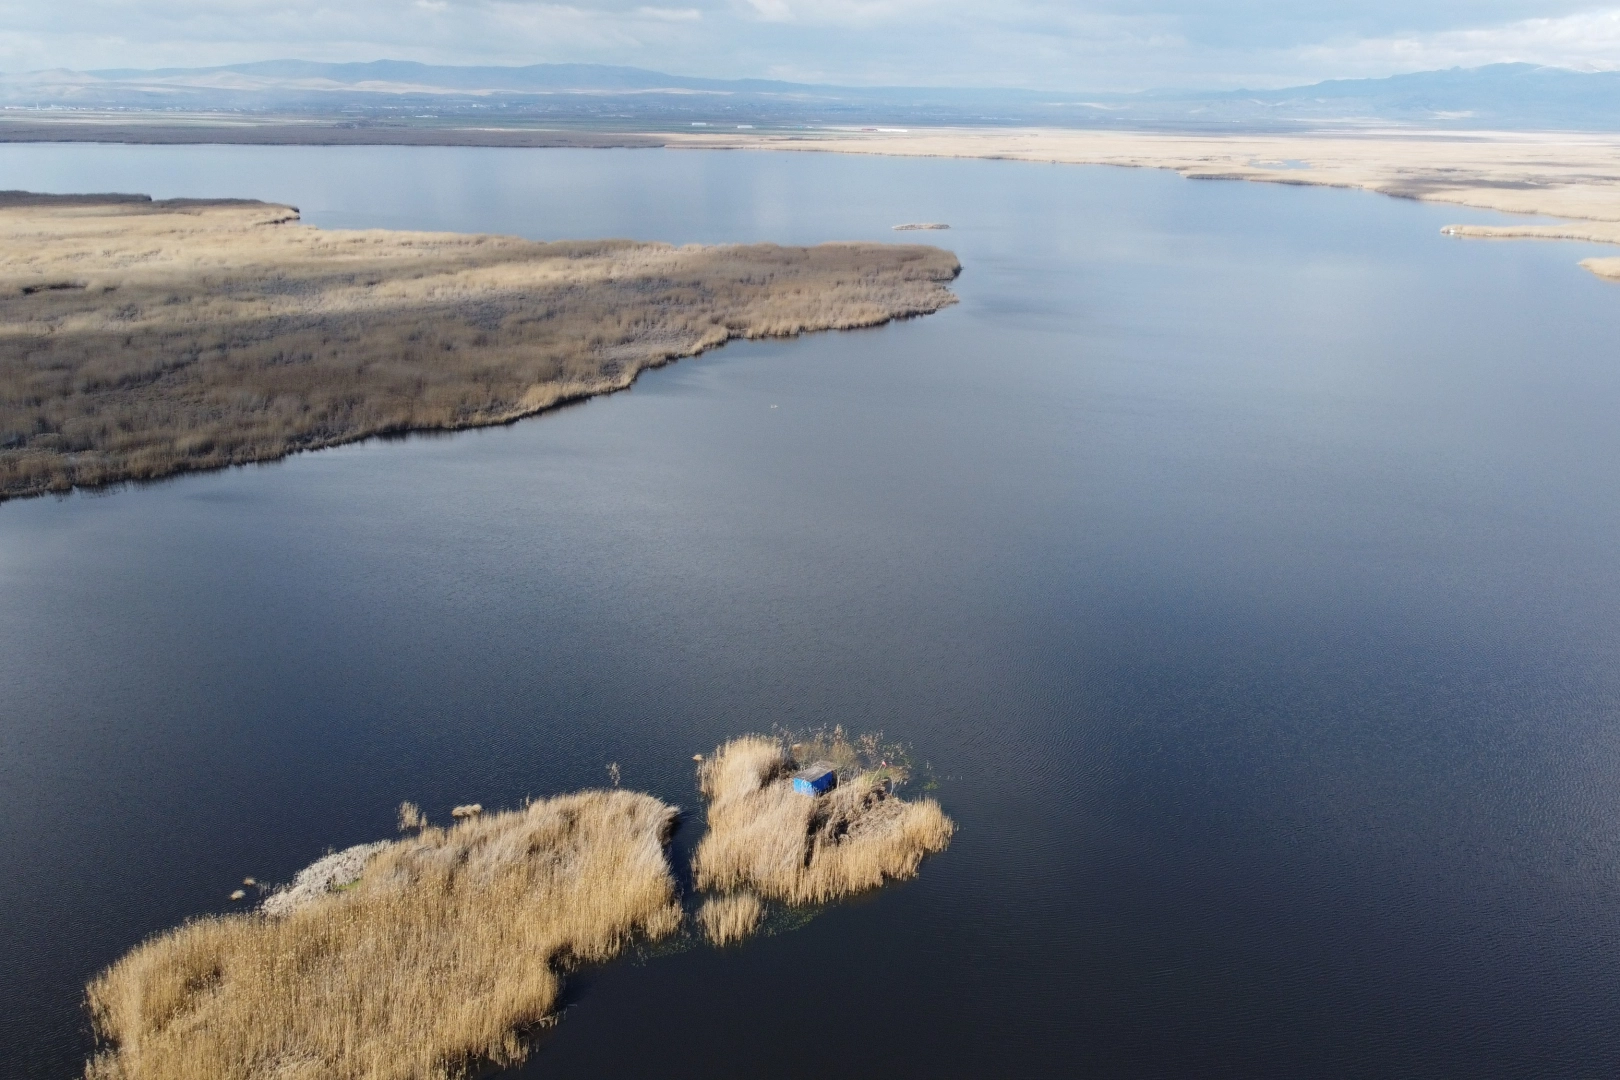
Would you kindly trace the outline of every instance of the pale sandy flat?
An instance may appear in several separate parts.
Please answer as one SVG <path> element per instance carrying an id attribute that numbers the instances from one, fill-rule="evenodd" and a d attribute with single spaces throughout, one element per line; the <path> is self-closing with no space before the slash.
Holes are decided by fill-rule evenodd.
<path id="1" fill-rule="evenodd" d="M 1399 197 L 1564 220 L 1558 223 L 1500 227 L 1458 226 L 1447 230 L 1463 237 L 1534 238 L 1620 243 L 1620 134 L 1381 131 L 1284 135 L 1192 135 L 1040 129 L 935 129 L 896 133 L 844 132 L 808 135 L 736 134 L 675 134 L 666 139 L 671 146 L 991 159 L 1169 169 L 1191 179 L 1224 179 L 1361 189 Z M 1581 264 L 1608 278 L 1597 259 Z"/>

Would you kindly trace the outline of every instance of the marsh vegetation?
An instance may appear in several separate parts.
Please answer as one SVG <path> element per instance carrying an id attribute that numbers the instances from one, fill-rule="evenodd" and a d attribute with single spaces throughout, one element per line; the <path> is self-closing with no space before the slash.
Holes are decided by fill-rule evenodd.
<path id="1" fill-rule="evenodd" d="M 367 853 L 363 873 L 348 885 L 308 892 L 297 902 L 257 913 L 201 919 L 146 942 L 97 978 L 87 990 L 93 1021 L 109 1048 L 89 1064 L 91 1080 L 423 1080 L 467 1075 L 480 1067 L 514 1065 L 527 1053 L 523 1034 L 551 1017 L 566 967 L 609 959 L 634 939 L 667 937 L 681 926 L 682 913 L 665 848 L 677 811 L 651 796 L 623 791 L 592 791 L 533 803 L 522 810 L 466 818 L 450 829 L 432 828 Z"/>
<path id="2" fill-rule="evenodd" d="M 873 737 L 865 749 L 839 733 L 792 744 L 781 738 L 751 735 L 726 743 L 700 765 L 700 788 L 706 800 L 706 831 L 693 856 L 693 879 L 698 888 L 720 894 L 743 892 L 794 905 L 823 903 L 914 875 L 923 858 L 946 848 L 955 826 L 933 799 L 906 801 L 893 792 L 905 778 L 901 767 L 882 757 L 881 741 Z M 825 795 L 810 798 L 792 789 L 792 772 L 820 760 L 830 762 L 838 768 L 839 784 Z"/>
<path id="3" fill-rule="evenodd" d="M 294 208 L 247 201 L 151 200 L 133 196 L 41 196 L 0 193 L 0 499 L 250 462 L 390 433 L 505 423 L 567 401 L 624 388 L 644 369 L 742 338 L 790 336 L 809 331 L 867 326 L 934 311 L 955 301 L 946 286 L 960 268 L 952 254 L 926 246 L 855 244 L 684 247 L 619 240 L 540 243 L 509 237 L 391 231 L 324 231 L 300 225 Z"/>
<path id="4" fill-rule="evenodd" d="M 710 942 L 720 947 L 743 940 L 752 935 L 759 926 L 765 914 L 764 906 L 758 898 L 751 893 L 743 892 L 705 898 L 695 914 L 697 924 Z"/>
<path id="5" fill-rule="evenodd" d="M 678 934 L 686 919 L 667 851 L 678 811 L 650 795 L 614 789 L 583 792 L 530 803 L 518 811 L 458 815 L 451 828 L 432 827 L 417 805 L 404 803 L 398 817 L 405 839 L 360 845 L 327 855 L 270 894 L 258 911 L 199 919 L 148 940 L 92 981 L 86 997 L 102 1050 L 87 1066 L 87 1080 L 448 1080 L 521 1063 L 533 1032 L 553 1021 L 563 975 L 572 967 L 609 960 L 635 941 L 654 942 Z M 882 753 L 878 739 L 852 744 L 839 733 L 794 747 L 827 754 L 848 778 L 829 796 L 811 797 L 793 792 L 786 777 L 796 761 L 784 740 L 756 735 L 728 742 L 699 768 L 710 823 L 693 870 L 706 895 L 691 916 L 695 931 L 717 947 L 743 941 L 763 925 L 769 900 L 795 905 L 820 903 L 914 874 L 924 855 L 944 849 L 954 827 L 932 800 L 908 804 L 891 792 L 903 775 L 872 768 L 863 747 Z"/>

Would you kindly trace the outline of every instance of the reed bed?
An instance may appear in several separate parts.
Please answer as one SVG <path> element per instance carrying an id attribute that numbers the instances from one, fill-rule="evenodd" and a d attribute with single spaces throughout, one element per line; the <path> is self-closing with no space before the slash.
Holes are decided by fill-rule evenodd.
<path id="1" fill-rule="evenodd" d="M 561 796 L 502 813 L 467 812 L 450 828 L 432 827 L 414 803 L 400 805 L 402 839 L 355 846 L 319 859 L 252 913 L 202 918 L 146 941 L 91 982 L 86 997 L 101 1049 L 86 1066 L 87 1080 L 458 1080 L 524 1061 L 530 1033 L 552 1021 L 564 973 L 575 965 L 606 961 L 635 940 L 668 938 L 684 923 L 678 888 L 665 853 L 678 811 L 649 795 L 612 789 Z M 696 928 L 717 947 L 745 940 L 763 924 L 767 900 L 796 904 L 821 903 L 915 874 L 924 856 L 945 849 L 955 827 L 932 800 L 908 802 L 893 795 L 902 753 L 871 736 L 851 742 L 837 729 L 794 742 L 752 735 L 726 743 L 699 766 L 709 826 L 693 857 L 694 882 L 709 894 L 695 913 Z M 816 798 L 791 791 L 790 774 L 809 753 L 839 764 L 840 784 Z"/>
<path id="2" fill-rule="evenodd" d="M 325 231 L 302 226 L 295 208 L 244 201 L 154 201 L 132 196 L 38 196 L 0 192 L 0 499 L 252 462 L 389 433 L 455 429 L 508 422 L 567 401 L 624 388 L 643 370 L 738 339 L 873 325 L 938 310 L 955 299 L 945 286 L 960 270 L 953 254 L 923 245 L 850 244 L 683 247 L 619 240 L 540 243 L 509 237 L 385 231 Z"/>
<path id="3" fill-rule="evenodd" d="M 705 898 L 695 917 L 698 925 L 708 940 L 717 947 L 742 941 L 754 933 L 764 917 L 764 907 L 760 900 L 751 893 L 744 892 Z"/>
<path id="4" fill-rule="evenodd" d="M 838 787 L 816 798 L 792 790 L 790 772 L 813 758 L 796 759 L 781 740 L 750 735 L 725 744 L 700 765 L 700 788 L 707 802 L 707 831 L 693 855 L 694 882 L 700 889 L 720 893 L 748 891 L 765 898 L 795 904 L 822 903 L 915 875 L 923 858 L 947 847 L 955 827 L 934 800 L 905 801 L 892 793 L 889 779 L 875 768 L 840 776 Z"/>
<path id="5" fill-rule="evenodd" d="M 526 1056 L 525 1033 L 547 1022 L 556 1004 L 562 973 L 571 965 L 609 959 L 637 937 L 657 939 L 677 931 L 683 918 L 665 849 L 677 812 L 651 796 L 618 790 L 585 792 L 534 803 L 523 810 L 471 817 L 448 829 L 428 828 L 372 853 L 358 881 L 343 891 L 325 893 L 276 916 L 259 913 L 201 919 L 147 941 L 96 979 L 87 990 L 94 1025 L 106 1048 L 87 1065 L 88 1080 L 444 1080 L 517 1063 Z"/>

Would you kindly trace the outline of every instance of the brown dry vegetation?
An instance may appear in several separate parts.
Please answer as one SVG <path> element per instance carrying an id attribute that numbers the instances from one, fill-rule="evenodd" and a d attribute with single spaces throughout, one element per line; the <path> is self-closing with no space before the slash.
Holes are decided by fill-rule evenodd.
<path id="1" fill-rule="evenodd" d="M 414 835 L 328 854 L 268 897 L 258 913 L 202 918 L 143 943 L 91 982 L 86 997 L 102 1049 L 87 1065 L 87 1080 L 446 1080 L 519 1063 L 527 1054 L 529 1033 L 553 1020 L 562 974 L 573 965 L 608 960 L 635 939 L 657 940 L 677 932 L 684 917 L 666 852 L 677 811 L 649 795 L 608 789 L 552 798 L 513 812 L 469 815 L 449 829 L 430 827 L 414 803 L 400 806 L 400 828 Z M 895 752 L 873 736 L 850 741 L 836 728 L 795 742 L 751 735 L 725 744 L 699 768 L 710 826 L 694 857 L 694 880 L 710 893 L 695 914 L 696 927 L 715 945 L 735 943 L 755 932 L 766 914 L 761 897 L 794 904 L 820 903 L 915 874 L 923 856 L 945 849 L 955 827 L 932 800 L 905 802 L 891 793 L 905 771 Z M 789 788 L 797 752 L 838 763 L 841 786 L 819 798 Z"/>
<path id="2" fill-rule="evenodd" d="M 745 892 L 706 898 L 696 913 L 696 921 L 709 941 L 718 947 L 744 940 L 756 930 L 764 915 L 764 906 L 753 894 Z"/>
<path id="3" fill-rule="evenodd" d="M 539 243 L 508 237 L 376 231 L 326 231 L 300 226 L 292 208 L 252 202 L 152 201 L 130 196 L 44 197 L 0 194 L 0 498 L 270 459 L 380 434 L 503 423 L 570 400 L 627 387 L 641 370 L 742 337 L 790 336 L 813 330 L 860 327 L 937 310 L 955 300 L 945 286 L 960 270 L 955 256 L 933 247 L 868 244 L 690 247 L 622 241 Z"/>
<path id="4" fill-rule="evenodd" d="M 866 771 L 840 777 L 839 786 L 825 796 L 811 797 L 792 791 L 790 773 L 800 764 L 780 740 L 750 735 L 725 744 L 700 766 L 700 787 L 707 801 L 707 830 L 693 858 L 694 881 L 699 888 L 717 892 L 750 891 L 766 898 L 796 904 L 819 903 L 880 886 L 886 880 L 913 877 L 924 857 L 947 847 L 955 826 L 932 799 L 908 802 L 892 794 L 887 780 L 880 772 Z"/>
<path id="5" fill-rule="evenodd" d="M 546 1021 L 555 1006 L 563 967 L 610 958 L 636 937 L 659 938 L 677 930 L 682 917 L 665 849 L 676 811 L 650 796 L 622 791 L 592 791 L 535 803 L 523 810 L 471 818 L 447 830 L 432 828 L 382 848 L 352 888 L 319 896 L 282 916 L 236 915 L 198 920 L 139 947 L 90 984 L 88 997 L 96 1029 L 109 1046 L 86 1070 L 91 1080 L 418 1080 L 466 1075 L 486 1065 L 511 1065 L 525 1056 L 524 1032 Z"/>

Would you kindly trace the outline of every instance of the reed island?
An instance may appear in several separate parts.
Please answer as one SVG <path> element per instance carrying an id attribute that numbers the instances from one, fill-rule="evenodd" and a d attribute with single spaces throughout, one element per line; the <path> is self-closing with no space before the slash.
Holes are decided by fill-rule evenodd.
<path id="1" fill-rule="evenodd" d="M 708 822 L 692 869 L 703 898 L 682 897 L 667 849 L 679 812 L 651 795 L 613 789 L 562 795 L 488 815 L 463 806 L 449 827 L 433 827 L 414 804 L 401 805 L 401 839 L 366 844 L 325 857 L 251 911 L 199 919 L 142 943 L 89 984 L 87 998 L 101 1050 L 87 1065 L 87 1080 L 449 1080 L 482 1075 L 524 1061 L 532 1033 L 553 1022 L 563 977 L 571 967 L 608 960 L 639 941 L 735 942 L 758 929 L 770 902 L 787 905 L 822 904 L 916 874 L 925 856 L 945 850 L 955 826 L 932 799 L 908 801 L 895 793 L 905 770 L 876 739 L 850 740 L 839 732 L 791 745 L 781 738 L 750 736 L 723 745 L 698 766 Z M 796 782 L 809 765 L 825 791 Z"/>
<path id="2" fill-rule="evenodd" d="M 501 424 L 577 399 L 625 388 L 641 371 L 739 339 L 868 326 L 936 311 L 956 300 L 946 286 L 961 269 L 954 255 L 930 246 L 885 244 L 675 246 L 624 240 L 537 242 L 503 236 L 371 230 L 324 230 L 302 225 L 296 208 L 254 201 L 157 200 L 129 195 L 66 196 L 0 192 L 0 499 L 255 462 L 384 434 Z"/>

